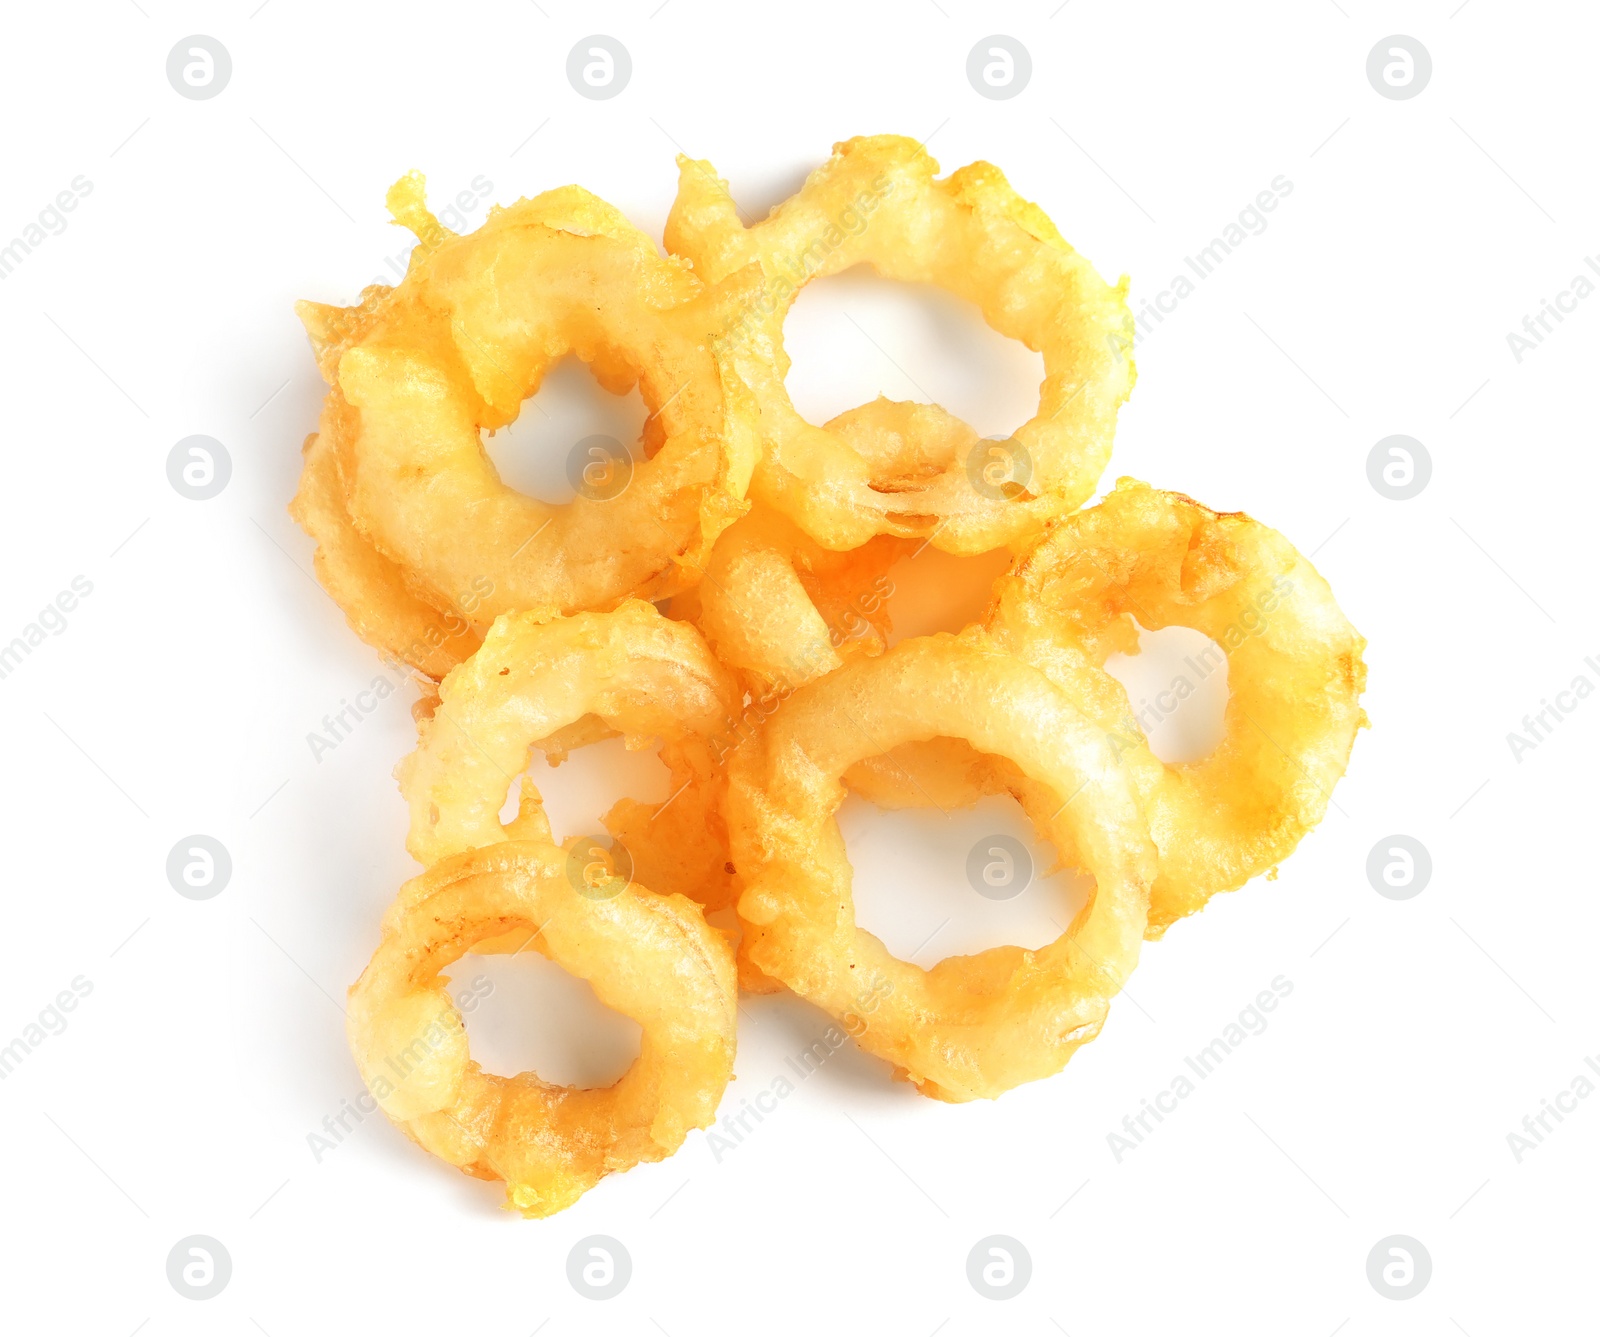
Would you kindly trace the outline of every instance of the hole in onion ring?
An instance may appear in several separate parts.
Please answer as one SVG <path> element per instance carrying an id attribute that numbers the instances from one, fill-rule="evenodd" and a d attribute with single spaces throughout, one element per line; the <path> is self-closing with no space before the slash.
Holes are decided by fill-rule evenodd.
<path id="1" fill-rule="evenodd" d="M 630 797 L 644 803 L 663 803 L 670 795 L 671 774 L 652 746 L 629 752 L 622 737 L 611 737 L 574 749 L 559 765 L 559 775 L 543 750 L 535 748 L 528 771 L 513 781 L 499 819 L 508 824 L 517 814 L 522 785 L 529 779 L 542 797 L 556 843 L 562 844 L 572 837 L 603 834 L 602 818 L 620 798 Z"/>
<path id="2" fill-rule="evenodd" d="M 891 590 L 887 602 L 892 629 L 887 641 L 891 646 L 906 638 L 928 635 L 943 631 L 957 632 L 980 619 L 991 598 L 993 582 L 1009 568 L 1012 556 L 1005 548 L 972 556 L 951 555 L 925 543 L 891 567 L 887 575 Z"/>
<path id="3" fill-rule="evenodd" d="M 943 813 L 933 807 L 886 811 L 851 793 L 836 814 L 853 871 L 852 885 L 857 924 L 878 936 L 893 955 L 926 968 L 949 956 L 970 954 L 1006 944 L 1037 950 L 1058 939 L 1084 904 L 1093 880 L 1066 869 L 1045 875 L 1058 862 L 1053 846 L 1040 840 L 1017 804 L 1007 796 L 986 796 L 969 808 Z"/>
<path id="4" fill-rule="evenodd" d="M 937 403 L 972 426 L 980 436 L 1011 433 L 1037 413 L 1045 367 L 1042 355 L 988 327 L 977 308 L 933 285 L 902 283 L 878 277 L 863 265 L 841 275 L 811 281 L 797 296 L 784 326 L 784 343 L 792 362 L 785 384 L 796 410 L 814 424 L 824 424 L 841 412 L 877 398 Z"/>
<path id="5" fill-rule="evenodd" d="M 584 1088 L 605 1088 L 623 1076 L 640 1052 L 642 1030 L 637 1022 L 606 1007 L 596 998 L 591 985 L 531 949 L 513 955 L 465 956 L 451 970 L 450 996 L 456 999 L 466 1026 L 471 1054 L 485 1071 L 511 1075 L 530 1070 L 547 1083 Z"/>
<path id="6" fill-rule="evenodd" d="M 1168 764 L 1198 761 L 1210 754 L 1224 737 L 1228 687 L 1228 660 L 1220 645 L 1196 629 L 1175 625 L 1151 631 L 1136 623 L 1139 645 L 1138 654 L 1112 653 L 1103 667 L 1126 688 L 1133 718 L 1156 758 Z"/>
<path id="7" fill-rule="evenodd" d="M 639 444 L 648 413 L 637 386 L 620 395 L 609 393 L 595 379 L 586 364 L 570 353 L 549 369 L 536 395 L 525 401 L 515 421 L 493 433 L 482 432 L 483 447 L 503 482 L 521 493 L 552 504 L 568 504 L 578 493 L 572 478 L 571 456 L 581 441 L 600 436 L 626 447 L 636 462 L 644 457 Z"/>

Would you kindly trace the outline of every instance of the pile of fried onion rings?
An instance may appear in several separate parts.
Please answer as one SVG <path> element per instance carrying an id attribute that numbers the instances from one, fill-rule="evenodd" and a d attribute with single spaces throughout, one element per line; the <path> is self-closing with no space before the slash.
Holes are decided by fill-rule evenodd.
<path id="1" fill-rule="evenodd" d="M 680 190 L 665 228 L 666 254 L 613 208 L 575 185 L 494 209 L 476 233 L 452 234 L 428 212 L 416 173 L 390 189 L 390 212 L 419 239 L 401 284 L 369 287 L 355 307 L 299 306 L 329 391 L 290 511 L 314 541 L 316 574 L 362 639 L 415 674 L 420 742 L 395 772 L 411 818 L 406 848 L 424 866 L 384 914 L 377 952 L 351 991 L 347 1033 L 361 1074 L 388 1117 L 419 1145 L 470 1175 L 505 1182 L 509 1206 L 537 1218 L 565 1209 L 605 1175 L 668 1156 L 713 1121 L 734 1065 L 738 991 L 792 990 L 924 1094 L 949 1103 L 990 1097 L 1057 1072 L 1101 1027 L 1145 940 L 1280 863 L 1322 817 L 1363 723 L 1364 645 L 1307 559 L 1274 529 L 1125 478 L 1087 509 L 1109 459 L 1117 412 L 1134 384 L 1126 284 L 1108 285 L 994 166 L 979 161 L 945 178 L 916 141 L 881 135 L 847 141 L 765 220 L 747 227 L 710 164 L 680 159 Z M 849 791 L 885 806 L 958 806 L 1009 793 L 1066 866 L 1094 880 L 1085 907 L 1048 947 L 999 947 L 919 968 L 858 926 L 837 810 Z M 889 279 L 942 286 L 1044 359 L 1039 412 L 1005 439 L 987 439 L 937 405 L 880 399 L 818 425 L 802 418 L 785 391 L 784 319 L 804 284 L 864 264 Z M 556 961 L 643 1029 L 640 1057 L 612 1087 L 585 1090 L 481 1071 L 442 972 L 465 953 L 530 950 Z M 572 353 L 613 393 L 637 387 L 650 413 L 636 452 L 556 506 L 503 483 L 482 438 L 511 424 L 553 363 Z M 1169 625 L 1203 631 L 1226 653 L 1229 691 L 1222 742 L 1201 761 L 1168 765 L 1151 751 L 1107 660 Z M 619 801 L 604 818 L 610 843 L 559 841 L 526 770 L 536 749 L 557 762 L 577 746 L 617 736 L 658 751 L 673 780 L 666 802 Z M 951 554 L 1005 553 L 1010 562 L 981 617 L 961 631 L 895 640 L 884 593 L 890 566 L 929 543 Z"/>

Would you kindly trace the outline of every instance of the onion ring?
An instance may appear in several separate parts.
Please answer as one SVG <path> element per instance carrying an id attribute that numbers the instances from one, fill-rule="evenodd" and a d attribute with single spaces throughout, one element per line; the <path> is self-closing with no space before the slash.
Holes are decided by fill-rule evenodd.
<path id="1" fill-rule="evenodd" d="M 758 261 L 767 283 L 736 325 L 737 365 L 759 400 L 766 450 L 751 483 L 751 497 L 787 514 L 821 545 L 838 551 L 859 547 L 876 533 L 925 538 L 948 552 L 975 553 L 1017 542 L 1090 497 L 1110 454 L 1117 409 L 1132 389 L 1132 319 L 1125 302 L 1126 282 L 1108 286 L 1062 237 L 1042 211 L 1016 194 L 996 167 L 979 161 L 937 181 L 938 163 L 913 140 L 895 135 L 848 140 L 763 222 L 744 228 L 726 186 L 709 164 L 680 157 L 680 189 L 664 230 L 668 252 L 690 258 L 701 277 L 714 282 Z M 813 278 L 836 274 L 863 262 L 891 280 L 932 283 L 976 304 L 991 327 L 1043 354 L 1046 373 L 1038 413 L 1005 442 L 979 441 L 973 429 L 936 406 L 878 400 L 818 428 L 798 415 L 783 384 L 790 366 L 782 339 L 782 325 L 796 293 Z"/>
<path id="2" fill-rule="evenodd" d="M 600 899 L 581 892 L 567 876 L 565 852 L 550 845 L 517 841 L 467 853 L 434 866 L 409 884 L 402 897 L 408 907 L 389 922 L 370 964 L 350 991 L 346 1031 L 362 1077 L 387 1116 L 426 1149 L 477 1178 L 505 1180 L 508 1206 L 528 1217 L 543 1217 L 568 1207 L 605 1175 L 673 1154 L 691 1129 L 709 1126 L 731 1073 L 735 1050 L 736 986 L 731 948 L 692 902 L 630 885 Z M 470 1058 L 464 1025 L 438 973 L 485 939 L 510 933 L 591 985 L 600 1002 L 637 1021 L 643 1030 L 640 1056 L 620 1080 L 606 1089 L 580 1089 L 546 1084 L 531 1072 L 507 1078 L 484 1073 Z"/>
<path id="3" fill-rule="evenodd" d="M 727 812 L 733 853 L 744 887 L 736 905 L 742 929 L 741 959 L 832 1014 L 866 1050 L 888 1060 L 925 1094 L 952 1102 L 990 1096 L 1059 1071 L 1077 1047 L 1099 1032 L 1112 997 L 1137 961 L 1156 858 L 1136 796 L 1095 729 L 1043 673 L 994 647 L 983 631 L 905 640 L 878 658 L 857 658 L 796 691 L 731 762 Z M 892 957 L 879 939 L 855 925 L 849 864 L 834 814 L 846 791 L 839 777 L 856 762 L 911 740 L 961 737 L 981 752 L 1007 758 L 1048 801 L 1026 804 L 1041 832 L 1096 878 L 1089 902 L 1057 941 L 1036 951 L 1004 946 L 938 963 L 930 971 Z"/>
<path id="4" fill-rule="evenodd" d="M 1282 861 L 1321 819 L 1366 717 L 1358 701 L 1366 680 L 1362 638 L 1343 616 L 1326 582 L 1280 533 L 1242 514 L 1217 513 L 1184 496 L 1123 478 L 1101 504 L 1064 519 L 998 586 L 986 623 L 998 642 L 1050 675 L 1098 726 L 1140 793 L 1161 861 L 1151 896 L 1149 937 Z M 1133 620 L 1149 630 L 1180 624 L 1206 633 L 1226 654 L 1229 692 L 1223 739 L 1210 755 L 1195 762 L 1167 765 L 1150 752 L 1122 684 L 1103 670 L 1111 653 L 1137 649 Z"/>
<path id="5" fill-rule="evenodd" d="M 350 515 L 375 548 L 403 571 L 407 585 L 426 602 L 479 623 L 511 610 L 551 615 L 614 606 L 626 596 L 666 597 L 693 583 L 715 536 L 745 510 L 744 495 L 759 447 L 754 401 L 732 371 L 730 340 L 711 340 L 760 279 L 754 269 L 710 290 L 680 261 L 661 258 L 654 244 L 609 205 L 573 186 L 493 211 L 478 232 L 458 237 L 442 228 L 423 204 L 421 177 L 413 173 L 390 190 L 390 211 L 420 237 L 406 277 L 396 289 L 370 288 L 359 306 L 347 310 L 299 304 L 325 374 L 357 413 L 341 464 Z M 550 365 L 570 350 L 584 360 L 604 387 L 619 394 L 637 382 L 651 413 L 644 432 L 647 458 L 628 471 L 619 463 L 614 483 L 558 507 L 518 493 L 503 484 L 482 448 L 480 431 L 511 423 Z"/>
<path id="6" fill-rule="evenodd" d="M 886 601 L 891 588 L 886 575 L 893 564 L 917 546 L 910 541 L 879 535 L 860 548 L 843 554 L 821 547 L 779 513 L 757 506 L 720 536 L 710 555 L 702 583 L 673 603 L 672 615 L 691 618 L 701 630 L 718 658 L 742 678 L 751 694 L 762 698 L 789 690 L 836 667 L 854 653 L 878 654 L 885 648 L 889 626 Z"/>
<path id="7" fill-rule="evenodd" d="M 668 619 L 649 604 L 632 599 L 610 613 L 587 613 L 545 621 L 530 613 L 497 618 L 478 653 L 444 678 L 434 715 L 421 726 L 418 748 L 395 768 L 412 817 L 406 847 L 425 867 L 464 850 L 516 838 L 551 839 L 534 786 L 524 777 L 520 814 L 509 829 L 499 819 L 513 779 L 525 770 L 536 745 L 559 761 L 569 747 L 621 733 L 636 748 L 661 739 L 661 755 L 671 774 L 671 798 L 656 805 L 623 799 L 606 815 L 605 825 L 630 853 L 639 880 L 662 893 L 681 893 L 714 909 L 732 896 L 720 810 L 723 782 L 717 750 L 739 708 L 740 690 L 692 625 Z"/>
<path id="8" fill-rule="evenodd" d="M 304 446 L 304 463 L 299 487 L 289 509 L 294 519 L 317 544 L 312 563 L 318 579 L 345 615 L 347 622 L 360 638 L 389 658 L 401 660 L 431 679 L 439 679 L 478 648 L 485 628 L 452 612 L 443 612 L 416 596 L 406 584 L 402 570 L 373 547 L 352 522 L 341 484 L 336 453 L 340 410 L 349 411 L 335 391 L 325 406 L 319 432 L 308 437 Z"/>

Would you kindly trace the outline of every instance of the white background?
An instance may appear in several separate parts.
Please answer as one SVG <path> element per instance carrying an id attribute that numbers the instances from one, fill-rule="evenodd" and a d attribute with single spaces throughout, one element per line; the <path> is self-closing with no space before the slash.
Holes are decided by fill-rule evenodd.
<path id="1" fill-rule="evenodd" d="M 1585 302 L 1519 365 L 1505 339 L 1600 246 L 1593 159 L 1595 15 L 1581 6 L 1309 0 L 1235 5 L 877 3 L 596 5 L 520 0 L 442 5 L 99 1 L 12 8 L 0 65 L 8 139 L 0 241 L 19 233 L 78 174 L 93 191 L 0 285 L 8 459 L 1 642 L 81 574 L 94 591 L 1 686 L 8 844 L 0 1044 L 81 974 L 94 991 L 0 1083 L 6 1328 L 79 1333 L 630 1332 L 1053 1333 L 1512 1334 L 1590 1329 L 1599 1099 L 1589 1098 L 1518 1164 L 1506 1137 L 1598 1054 L 1592 697 L 1518 762 L 1505 737 L 1600 652 L 1593 586 L 1594 384 L 1600 301 Z M 612 1178 L 554 1220 L 526 1223 L 372 1115 L 317 1162 L 306 1138 L 359 1089 L 338 1009 L 410 864 L 391 766 L 413 743 L 406 689 L 318 762 L 305 736 L 381 670 L 308 575 L 311 547 L 284 513 L 323 390 L 291 307 L 297 297 L 349 301 L 407 244 L 380 207 L 389 182 L 417 166 L 441 201 L 483 174 L 497 203 L 576 179 L 657 235 L 674 193 L 677 146 L 712 160 L 757 218 L 846 136 L 887 130 L 924 137 L 946 168 L 990 158 L 1102 271 L 1151 297 L 1280 173 L 1293 193 L 1141 347 L 1112 468 L 1270 522 L 1311 553 L 1369 646 L 1371 720 L 1326 820 L 1284 867 L 1152 944 L 1100 1037 L 1057 1078 L 966 1107 L 926 1101 L 847 1048 L 719 1162 L 699 1133 L 672 1160 Z M 1031 363 L 940 303 L 844 280 L 809 294 L 795 316 L 796 397 L 818 413 L 919 382 L 988 432 L 1028 416 Z M 1047 882 L 1005 907 L 975 902 L 960 867 L 974 830 L 848 811 L 865 921 L 905 952 L 950 918 L 924 962 L 1063 912 Z M 597 1065 L 580 994 L 500 974 L 472 1035 L 484 1059 Z M 1280 974 L 1294 991 L 1255 1035 L 1120 1164 L 1106 1138 Z M 826 1023 L 796 1002 L 749 1001 L 730 1104 L 768 1084 Z M 212 101 L 183 100 L 165 79 L 167 52 L 190 33 L 213 35 L 232 53 L 232 82 Z M 628 46 L 633 81 L 614 101 L 583 100 L 564 77 L 568 49 L 596 31 Z M 180 899 L 163 872 L 173 843 L 198 831 L 225 843 L 235 871 L 215 900 Z M 634 1279 L 616 1300 L 584 1300 L 565 1281 L 568 1249 L 591 1233 L 625 1242 Z M 1367 483 L 1367 451 L 1392 432 L 1424 441 L 1435 473 L 1416 500 L 1387 501 Z M 226 444 L 234 476 L 214 501 L 189 502 L 167 485 L 167 451 L 194 432 Z M 1392 32 L 1424 42 L 1435 72 L 1417 99 L 1386 101 L 1366 81 L 1367 51 Z M 997 1232 L 1024 1242 L 1035 1271 L 1016 1300 L 981 1299 L 965 1277 L 973 1242 Z M 1034 74 L 1016 99 L 986 101 L 966 81 L 967 52 L 994 31 L 1026 44 Z M 1414 900 L 1380 899 L 1364 874 L 1369 849 L 1402 832 L 1432 852 L 1433 880 Z M 176 1295 L 164 1271 L 174 1241 L 200 1232 L 226 1244 L 233 1280 L 205 1303 Z M 1396 1303 L 1367 1283 L 1368 1250 L 1397 1232 L 1425 1243 L 1434 1275 L 1420 1297 Z M 592 758 L 544 785 L 569 832 L 590 827 L 616 788 Z"/>

